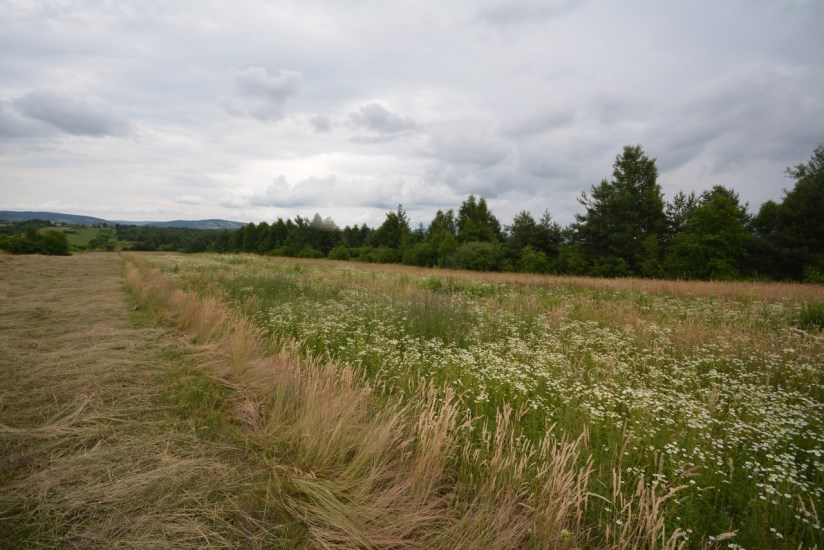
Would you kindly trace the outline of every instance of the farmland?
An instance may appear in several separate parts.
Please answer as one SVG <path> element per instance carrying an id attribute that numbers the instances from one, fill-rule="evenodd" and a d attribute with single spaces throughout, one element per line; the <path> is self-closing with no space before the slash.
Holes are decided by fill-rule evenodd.
<path id="1" fill-rule="evenodd" d="M 824 536 L 817 506 L 824 500 L 824 291 L 821 286 L 736 283 L 692 283 L 494 275 L 249 256 L 183 255 L 142 255 L 142 260 L 187 293 L 222 304 L 244 322 L 251 323 L 270 351 L 291 350 L 315 365 L 329 364 L 352 371 L 385 407 L 406 405 L 410 415 L 424 394 L 454 405 L 460 445 L 449 461 L 450 480 L 470 491 L 501 462 L 523 465 L 500 475 L 521 484 L 525 506 L 542 505 L 541 496 L 533 498 L 548 446 L 583 451 L 575 455 L 576 480 L 586 484 L 585 498 L 577 500 L 580 516 L 562 536 L 586 545 L 679 544 L 751 548 L 818 544 Z M 629 528 L 653 534 L 632 540 Z M 545 545 L 535 530 L 529 544 Z M 651 525 L 637 527 L 641 517 Z"/>

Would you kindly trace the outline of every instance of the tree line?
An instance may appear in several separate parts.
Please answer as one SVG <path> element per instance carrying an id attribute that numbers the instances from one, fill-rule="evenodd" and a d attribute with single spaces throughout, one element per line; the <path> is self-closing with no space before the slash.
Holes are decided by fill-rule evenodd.
<path id="1" fill-rule="evenodd" d="M 239 230 L 217 234 L 211 249 L 218 252 L 242 252 L 310 258 L 322 258 L 491 271 L 512 271 L 617 277 L 626 276 L 690 279 L 723 279 L 760 278 L 824 282 L 824 159 L 824 144 L 817 147 L 809 162 L 786 169 L 795 183 L 780 202 L 767 201 L 754 216 L 732 188 L 716 186 L 700 194 L 679 192 L 668 203 L 664 200 L 655 160 L 648 157 L 640 145 L 626 146 L 616 158 L 611 179 L 604 179 L 579 198 L 584 210 L 571 225 L 561 228 L 546 210 L 538 219 L 525 210 L 516 215 L 510 225 L 503 226 L 482 197 L 469 196 L 457 210 L 438 210 L 429 225 L 412 228 L 403 206 L 387 213 L 382 225 L 374 229 L 364 225 L 338 228 L 331 219 L 297 217 L 270 223 L 248 224 Z"/>
<path id="2" fill-rule="evenodd" d="M 234 231 L 128 226 L 116 226 L 117 239 L 134 250 L 163 250 L 189 252 L 238 252 L 490 271 L 510 271 L 619 277 L 626 276 L 689 279 L 760 279 L 824 282 L 824 157 L 824 144 L 818 146 L 809 161 L 786 169 L 794 184 L 779 201 L 768 201 L 753 215 L 732 188 L 717 186 L 698 194 L 679 192 L 668 202 L 664 200 L 655 160 L 648 157 L 640 145 L 626 146 L 616 158 L 611 178 L 603 180 L 579 197 L 583 210 L 570 225 L 562 228 L 546 210 L 538 219 L 526 210 L 517 214 L 510 225 L 503 225 L 490 209 L 485 198 L 471 195 L 456 209 L 438 210 L 427 227 L 421 224 L 413 228 L 403 206 L 388 212 L 382 224 L 374 229 L 365 224 L 339 228 L 330 218 L 306 217 L 249 224 Z M 69 254 L 68 244 L 63 233 L 43 230 L 47 222 L 33 222 L 0 228 L 0 248 L 15 253 Z"/>

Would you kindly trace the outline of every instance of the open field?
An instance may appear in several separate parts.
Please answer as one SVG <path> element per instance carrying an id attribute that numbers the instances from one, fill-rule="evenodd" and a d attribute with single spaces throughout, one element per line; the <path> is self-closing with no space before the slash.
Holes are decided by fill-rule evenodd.
<path id="1" fill-rule="evenodd" d="M 117 255 L 102 253 L 59 258 L 0 255 L 0 545 L 16 547 L 409 547 L 456 548 L 821 547 L 820 501 L 824 500 L 824 345 L 821 332 L 823 287 L 558 278 L 482 274 L 250 256 L 127 254 L 125 267 Z"/>
<path id="2" fill-rule="evenodd" d="M 243 256 L 150 255 L 142 257 L 185 290 L 229 304 L 234 313 L 255 324 L 273 349 L 297 347 L 302 356 L 353 368 L 385 403 L 413 403 L 432 389 L 457 407 L 456 415 L 464 421 L 463 444 L 452 465 L 458 483 L 470 487 L 492 469 L 489 440 L 498 438 L 500 461 L 526 459 L 519 478 L 510 470 L 510 482 L 523 484 L 524 491 L 540 490 L 527 479 L 539 475 L 540 461 L 535 458 L 546 441 L 579 441 L 584 450 L 575 463 L 589 491 L 574 538 L 587 546 L 621 546 L 628 525 L 640 519 L 663 525 L 650 540 L 695 546 L 722 544 L 748 548 L 814 546 L 823 539 L 818 507 L 824 499 L 824 340 L 821 329 L 822 287 L 807 285 L 600 280 L 475 274 Z M 526 537 L 530 544 L 541 546 L 544 540 Z"/>

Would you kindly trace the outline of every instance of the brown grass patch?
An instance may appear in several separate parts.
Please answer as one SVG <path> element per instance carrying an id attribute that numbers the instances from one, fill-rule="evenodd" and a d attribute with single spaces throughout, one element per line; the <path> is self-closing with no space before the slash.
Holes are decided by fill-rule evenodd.
<path id="1" fill-rule="evenodd" d="M 275 539 L 252 515 L 239 509 L 236 501 L 246 482 L 230 455 L 189 431 L 174 412 L 157 404 L 157 395 L 167 390 L 158 382 L 178 367 L 167 352 L 184 353 L 165 328 L 135 328 L 122 287 L 122 262 L 115 254 L 89 254 L 66 257 L 20 256 L 0 258 L 0 291 L 3 296 L 0 314 L 0 547 L 190 547 L 243 545 L 253 547 Z"/>

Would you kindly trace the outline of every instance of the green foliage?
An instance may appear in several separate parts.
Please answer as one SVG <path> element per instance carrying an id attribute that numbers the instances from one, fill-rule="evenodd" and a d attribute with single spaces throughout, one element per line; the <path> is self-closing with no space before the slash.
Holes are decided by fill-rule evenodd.
<path id="1" fill-rule="evenodd" d="M 809 302 L 802 305 L 801 309 L 798 315 L 797 322 L 803 328 L 808 329 L 812 328 L 821 330 L 824 329 L 824 302 Z"/>
<path id="2" fill-rule="evenodd" d="M 740 276 L 740 266 L 747 252 L 747 246 L 751 237 L 745 225 L 747 220 L 746 207 L 739 204 L 737 194 L 726 188 L 715 186 L 713 190 L 702 195 L 700 204 L 693 209 L 686 220 L 684 230 L 673 238 L 666 260 L 667 268 L 672 276 L 690 279 L 710 279 L 721 280 L 734 279 Z"/>
<path id="3" fill-rule="evenodd" d="M 577 236 L 587 255 L 596 266 L 627 266 L 631 273 L 641 274 L 641 263 L 643 259 L 643 243 L 651 235 L 662 235 L 666 227 L 662 192 L 657 180 L 658 174 L 654 159 L 649 159 L 639 145 L 624 147 L 623 153 L 615 159 L 612 181 L 603 180 L 598 186 L 593 186 L 590 195 L 583 192 L 579 200 L 586 209 L 586 214 L 576 216 L 577 222 L 574 226 Z M 612 268 L 598 267 L 597 272 L 612 272 Z"/>
<path id="4" fill-rule="evenodd" d="M 480 242 L 475 241 L 461 244 L 445 261 L 445 266 L 450 268 L 480 271 L 497 271 L 501 270 L 503 262 L 503 250 L 500 245 L 489 242 Z"/>
<path id="5" fill-rule="evenodd" d="M 347 247 L 342 245 L 338 245 L 329 252 L 328 258 L 332 260 L 349 260 L 351 257 L 350 249 Z"/>
<path id="6" fill-rule="evenodd" d="M 815 150 L 809 162 L 787 169 L 787 175 L 796 180 L 794 188 L 785 192 L 785 197 L 780 204 L 769 201 L 762 206 L 753 224 L 758 234 L 766 240 L 767 245 L 764 249 L 763 263 L 771 267 L 771 275 L 778 278 L 802 279 L 806 267 L 810 266 L 814 269 L 821 269 L 824 265 L 824 216 L 820 213 L 824 212 L 824 144 L 820 144 Z"/>
<path id="7" fill-rule="evenodd" d="M 546 274 L 553 270 L 552 262 L 544 251 L 534 249 L 530 244 L 521 249 L 520 258 L 518 262 L 518 270 L 522 272 Z"/>
<path id="8" fill-rule="evenodd" d="M 439 257 L 438 250 L 432 242 L 422 242 L 414 245 L 406 249 L 403 254 L 403 263 L 407 265 L 412 265 L 424 267 L 435 267 L 438 263 Z"/>
<path id="9" fill-rule="evenodd" d="M 408 217 L 402 206 L 398 205 L 397 210 L 388 212 L 383 223 L 371 236 L 368 242 L 371 246 L 399 249 L 405 244 L 410 235 L 411 231 Z"/>
<path id="10" fill-rule="evenodd" d="M 546 211 L 542 216 L 540 222 L 536 222 L 530 213 L 525 210 L 516 215 L 511 226 L 507 226 L 508 238 L 508 246 L 513 257 L 517 256 L 524 248 L 528 246 L 535 250 L 543 252 L 546 257 L 558 257 L 559 247 L 562 241 L 561 229 L 559 225 L 552 220 L 550 213 Z"/>
<path id="11" fill-rule="evenodd" d="M 125 242 L 130 249 L 141 251 L 163 251 L 204 252 L 212 249 L 219 238 L 226 238 L 227 232 L 203 229 L 116 225 L 116 239 Z M 246 227 L 238 232 L 242 234 Z"/>
<path id="12" fill-rule="evenodd" d="M 300 258 L 304 258 L 317 259 L 325 257 L 322 252 L 310 246 L 305 246 L 296 256 Z"/>
<path id="13" fill-rule="evenodd" d="M 460 243 L 479 242 L 493 243 L 502 241 L 501 225 L 495 216 L 490 212 L 485 198 L 476 199 L 474 195 L 470 195 L 460 207 L 457 222 L 457 238 Z"/>
<path id="14" fill-rule="evenodd" d="M 803 281 L 807 283 L 824 285 L 824 274 L 823 272 L 811 266 L 807 266 L 804 270 L 803 275 Z"/>
<path id="15" fill-rule="evenodd" d="M 67 236 L 62 232 L 54 229 L 40 230 L 44 226 L 43 222 L 34 221 L 23 224 L 15 224 L 10 231 L 6 231 L 4 235 L 0 234 L 0 250 L 5 250 L 13 254 L 70 255 L 69 242 Z"/>

